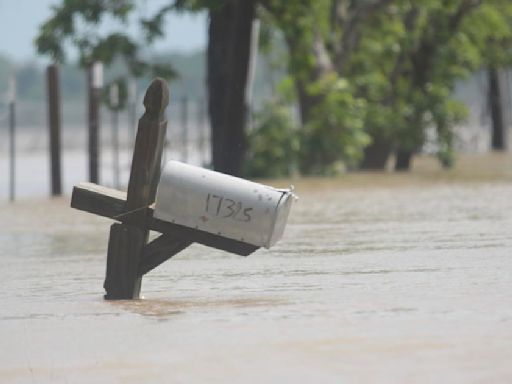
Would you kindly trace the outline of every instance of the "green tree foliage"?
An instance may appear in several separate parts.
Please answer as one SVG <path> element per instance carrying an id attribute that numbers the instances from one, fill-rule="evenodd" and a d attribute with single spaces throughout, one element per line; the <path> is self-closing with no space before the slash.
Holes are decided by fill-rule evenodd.
<path id="1" fill-rule="evenodd" d="M 328 73 L 310 86 L 307 90 L 311 96 L 321 98 L 321 102 L 315 104 L 311 109 L 309 117 L 301 133 L 300 169 L 304 172 L 309 174 L 313 173 L 318 174 L 324 173 L 332 174 L 335 169 L 339 169 L 339 164 L 342 159 L 346 165 L 353 166 L 361 157 L 363 147 L 369 143 L 369 136 L 363 131 L 364 117 L 366 103 L 364 99 L 355 97 L 345 79 L 337 76 L 333 73 Z"/>
<path id="2" fill-rule="evenodd" d="M 439 156 L 443 159 L 450 158 L 452 140 L 445 139 L 453 136 L 452 128 L 466 116 L 461 107 L 451 97 L 456 81 L 468 75 L 479 67 L 484 52 L 480 50 L 472 29 L 472 19 L 481 17 L 482 2 L 470 0 L 447 1 L 438 1 L 408 1 L 396 2 L 398 12 L 391 18 L 397 25 L 396 42 L 399 48 L 396 55 L 391 55 L 391 72 L 385 73 L 389 80 L 389 89 L 383 94 L 394 112 L 395 124 L 388 137 L 389 143 L 395 148 L 397 155 L 396 169 L 408 169 L 412 155 L 421 148 L 425 140 L 425 132 L 428 127 L 435 126 L 438 131 Z M 492 32 L 488 29 L 479 31 L 480 35 Z M 444 165 L 451 163 L 442 160 Z"/>
<path id="3" fill-rule="evenodd" d="M 78 51 L 81 66 L 87 66 L 98 60 L 110 66 L 119 56 L 124 59 L 133 75 L 138 77 L 146 73 L 166 78 L 173 78 L 176 74 L 171 66 L 159 63 L 151 63 L 143 58 L 140 51 L 145 45 L 150 44 L 157 38 L 163 35 L 163 29 L 164 15 L 174 6 L 170 5 L 162 7 L 156 14 L 149 18 L 141 18 L 139 22 L 145 37 L 144 42 L 137 42 L 124 32 L 123 28 L 128 22 L 128 17 L 135 9 L 136 1 L 124 0 L 63 0 L 60 6 L 54 6 L 52 17 L 43 24 L 35 41 L 39 53 L 51 57 L 57 62 L 64 62 L 66 58 L 65 45 L 70 42 Z M 104 21 L 119 25 L 119 31 L 114 32 L 103 35 L 99 32 L 99 27 Z"/>
<path id="4" fill-rule="evenodd" d="M 360 1 L 358 6 L 338 1 L 290 1 L 285 3 L 277 0 L 263 1 L 264 9 L 264 19 L 274 25 L 282 34 L 288 48 L 289 58 L 288 70 L 294 81 L 296 97 L 299 103 L 302 122 L 300 168 L 303 173 L 329 173 L 341 160 L 350 166 L 361 159 L 364 147 L 369 143 L 369 137 L 364 131 L 364 122 L 369 109 L 368 100 L 358 94 L 358 85 L 349 75 L 347 67 L 352 55 L 358 48 L 361 32 L 360 26 L 387 2 L 369 4 Z"/>
<path id="5" fill-rule="evenodd" d="M 247 176 L 260 178 L 265 177 L 270 177 L 275 178 L 289 176 L 293 173 L 296 165 L 299 148 L 299 138 L 296 132 L 297 128 L 293 122 L 289 108 L 284 102 L 267 102 L 263 109 L 254 116 L 254 122 L 255 128 L 248 133 L 248 141 L 249 147 L 244 172 Z"/>
<path id="6" fill-rule="evenodd" d="M 503 0 L 374 0 L 358 1 L 352 0 L 288 1 L 268 0 L 263 2 L 267 15 L 266 20 L 283 34 L 289 53 L 289 71 L 295 82 L 296 96 L 300 106 L 304 132 L 315 126 L 315 135 L 304 135 L 304 139 L 312 138 L 312 147 L 320 148 L 323 155 L 330 152 L 333 156 L 315 156 L 314 151 L 303 152 L 302 171 L 313 172 L 327 168 L 336 160 L 353 161 L 364 156 L 363 165 L 374 150 L 382 154 L 378 167 L 383 167 L 388 155 L 395 150 L 398 159 L 397 168 L 408 168 L 412 154 L 419 150 L 425 141 L 425 132 L 430 127 L 436 127 L 440 160 L 445 167 L 452 163 L 453 127 L 466 117 L 464 106 L 452 99 L 452 92 L 456 82 L 482 66 L 490 59 L 503 65 L 510 50 L 496 49 L 489 53 L 490 43 L 502 48 L 510 40 L 511 32 L 510 22 L 511 4 Z M 331 96 L 340 90 L 337 86 L 322 87 L 322 84 L 338 84 L 341 80 L 352 97 Z M 362 150 L 367 141 L 360 131 L 365 132 L 374 143 Z M 346 150 L 334 149 L 335 137 Z M 329 141 L 331 150 L 325 151 L 325 145 L 319 138 Z"/>

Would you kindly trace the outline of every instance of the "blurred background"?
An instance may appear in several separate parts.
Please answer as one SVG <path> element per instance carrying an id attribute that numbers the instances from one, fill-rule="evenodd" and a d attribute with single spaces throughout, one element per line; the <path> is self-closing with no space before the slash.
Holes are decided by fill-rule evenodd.
<path id="1" fill-rule="evenodd" d="M 84 179 L 122 188 L 127 182 L 137 121 L 143 112 L 142 98 L 152 76 L 162 76 L 170 82 L 171 100 L 167 113 L 169 122 L 165 156 L 233 174 L 253 178 L 284 178 L 314 175 L 331 176 L 357 171 L 413 172 L 420 159 L 436 159 L 439 169 L 451 169 L 468 154 L 482 156 L 492 152 L 506 152 L 509 147 L 508 131 L 512 122 L 511 73 L 512 5 L 504 0 L 409 1 L 405 0 L 243 1 L 160 0 L 22 1 L 0 1 L 0 199 L 70 193 L 72 185 Z M 59 94 L 51 92 L 52 83 Z"/>
<path id="2" fill-rule="evenodd" d="M 168 382 L 247 383 L 434 383 L 511 383 L 512 327 L 512 159 L 510 155 L 512 27 L 512 0 L 0 0 L 0 257 L 3 294 L 0 298 L 0 382 L 17 383 Z M 194 244 L 143 278 L 143 300 L 105 301 L 103 286 L 110 220 L 69 208 L 69 197 L 73 185 L 86 180 L 121 189 L 126 188 L 138 118 L 143 114 L 142 98 L 154 75 L 168 80 L 171 94 L 164 161 L 173 158 L 246 178 L 267 179 L 266 184 L 284 188 L 293 183 L 300 199 L 293 207 L 283 239 L 274 247 L 244 258 Z"/>

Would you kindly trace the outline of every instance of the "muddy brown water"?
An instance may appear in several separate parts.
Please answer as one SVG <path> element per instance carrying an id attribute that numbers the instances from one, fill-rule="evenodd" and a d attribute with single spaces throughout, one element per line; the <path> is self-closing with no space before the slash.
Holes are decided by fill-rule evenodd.
<path id="1" fill-rule="evenodd" d="M 102 300 L 107 235 L 110 221 L 68 208 L 68 199 L 22 201 L 0 207 L 0 282 L 0 383 L 153 383 L 228 382 L 261 383 L 419 382 L 512 383 L 512 177 L 509 158 L 498 157 L 484 160 L 468 159 L 455 171 L 441 173 L 431 161 L 420 162 L 411 175 L 356 174 L 334 179 L 293 180 L 301 200 L 295 205 L 283 240 L 270 250 L 261 250 L 245 258 L 194 245 L 146 276 L 143 281 L 143 300 L 111 302 Z"/>

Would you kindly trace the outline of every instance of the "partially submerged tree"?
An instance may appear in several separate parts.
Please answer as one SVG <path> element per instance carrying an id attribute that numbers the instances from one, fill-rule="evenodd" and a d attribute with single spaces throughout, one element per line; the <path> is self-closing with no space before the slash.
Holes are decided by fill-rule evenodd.
<path id="1" fill-rule="evenodd" d="M 402 17 L 407 33 L 402 44 L 402 50 L 398 56 L 392 74 L 392 97 L 408 107 L 403 110 L 398 110 L 400 121 L 395 134 L 396 159 L 395 170 L 405 170 L 410 168 L 412 155 L 422 148 L 425 140 L 425 131 L 430 126 L 435 126 L 438 130 L 438 147 L 444 151 L 452 145 L 451 139 L 453 126 L 464 118 L 464 112 L 451 96 L 456 81 L 477 68 L 480 57 L 465 30 L 467 18 L 481 6 L 480 0 L 462 0 L 447 2 L 440 0 L 423 2 L 405 1 L 402 7 Z"/>
<path id="2" fill-rule="evenodd" d="M 208 102 L 211 130 L 212 165 L 215 170 L 238 176 L 241 174 L 247 150 L 246 133 L 248 107 L 246 97 L 252 33 L 252 24 L 254 19 L 257 0 L 176 0 L 175 5 L 178 10 L 194 11 L 207 10 L 209 14 L 207 58 L 207 76 Z"/>
<path id="3" fill-rule="evenodd" d="M 421 149 L 425 141 L 425 132 L 430 127 L 436 127 L 438 154 L 443 165 L 452 164 L 453 129 L 466 115 L 465 108 L 451 97 L 456 82 L 481 66 L 487 53 L 482 43 L 493 36 L 503 34 L 502 21 L 497 13 L 507 14 L 510 10 L 503 0 L 413 0 L 351 0 L 291 1 L 284 3 L 277 0 L 264 0 L 265 9 L 271 14 L 272 23 L 283 33 L 289 52 L 289 72 L 294 81 L 305 133 L 316 127 L 315 134 L 311 135 L 313 151 L 303 156 L 305 172 L 324 169 L 335 160 L 354 161 L 363 150 L 362 168 L 382 169 L 393 152 L 396 156 L 395 170 L 409 169 L 413 154 Z M 334 88 L 340 95 L 340 87 L 333 84 L 342 84 L 349 96 L 340 97 L 329 107 Z M 350 139 L 343 141 L 338 151 L 331 145 L 347 134 Z M 372 141 L 363 149 L 365 140 L 360 126 Z M 303 145 L 308 144 L 307 135 Z"/>
<path id="4" fill-rule="evenodd" d="M 487 20 L 492 23 L 493 34 L 486 35 L 481 39 L 482 49 L 485 49 L 484 63 L 487 67 L 488 87 L 488 103 L 491 119 L 491 149 L 498 151 L 507 150 L 507 140 L 503 90 L 503 73 L 500 69 L 509 68 L 512 63 L 512 34 L 510 26 L 512 23 L 512 3 L 505 0 L 496 0 L 491 4 L 484 4 L 484 14 Z"/>
<path id="5" fill-rule="evenodd" d="M 276 0 L 263 0 L 262 4 L 270 16 L 269 18 L 281 32 L 287 45 L 289 54 L 289 73 L 293 80 L 299 105 L 302 124 L 300 169 L 305 173 L 321 173 L 341 160 L 351 165 L 361 159 L 363 148 L 370 142 L 363 130 L 363 124 L 366 111 L 366 100 L 358 95 L 356 85 L 349 79 L 347 68 L 353 54 L 358 50 L 362 31 L 360 27 L 391 0 L 384 0 L 351 2 L 334 0 L 330 1 L 295 1 L 283 2 Z"/>
<path id="6" fill-rule="evenodd" d="M 406 10 L 409 14 L 413 13 L 412 30 L 416 32 L 406 46 L 410 47 L 405 53 L 406 60 L 398 67 L 406 84 L 401 98 L 408 102 L 411 114 L 402 116 L 403 124 L 397 133 L 395 170 L 409 169 L 412 155 L 421 148 L 425 140 L 425 130 L 431 126 L 436 127 L 438 142 L 438 154 L 442 164 L 448 167 L 453 161 L 453 127 L 465 118 L 467 112 L 465 106 L 455 101 L 452 96 L 456 82 L 491 62 L 502 66 L 505 62 L 495 59 L 489 42 L 496 41 L 504 42 L 511 37 L 510 19 L 512 8 L 511 3 L 503 0 L 483 0 L 429 1 L 422 2 L 410 1 Z M 415 133 L 411 128 L 416 127 Z"/>
<path id="7" fill-rule="evenodd" d="M 210 6 L 210 16 L 207 60 L 209 111 L 212 133 L 212 153 L 214 169 L 233 175 L 241 175 L 247 149 L 245 131 L 248 109 L 246 96 L 251 43 L 252 25 L 255 15 L 255 0 L 242 0 L 240 1 L 224 1 L 215 6 Z"/>

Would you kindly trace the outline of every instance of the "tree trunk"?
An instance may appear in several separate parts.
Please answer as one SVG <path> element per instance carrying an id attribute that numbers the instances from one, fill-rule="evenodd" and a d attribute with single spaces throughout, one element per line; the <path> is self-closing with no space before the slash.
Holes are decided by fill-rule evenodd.
<path id="1" fill-rule="evenodd" d="M 504 122 L 501 98 L 499 76 L 498 69 L 491 67 L 488 71 L 489 93 L 489 102 L 491 114 L 492 128 L 492 133 L 491 144 L 493 150 L 506 150 L 505 139 L 505 126 Z"/>
<path id="2" fill-rule="evenodd" d="M 360 169 L 365 170 L 384 170 L 386 166 L 388 160 L 391 153 L 391 144 L 387 141 L 381 138 L 375 137 L 370 145 L 364 149 L 364 156 L 362 161 L 360 165 Z"/>
<path id="3" fill-rule="evenodd" d="M 412 163 L 413 152 L 408 150 L 399 149 L 396 153 L 395 168 L 394 166 L 395 171 L 409 171 L 411 167 Z"/>
<path id="4" fill-rule="evenodd" d="M 246 151 L 245 131 L 247 110 L 246 99 L 246 92 L 250 54 L 252 23 L 255 16 L 255 5 L 254 0 L 226 2 L 223 6 L 210 10 L 209 39 L 207 57 L 209 111 L 212 133 L 212 157 L 214 169 L 226 173 L 234 175 L 240 175 Z"/>

